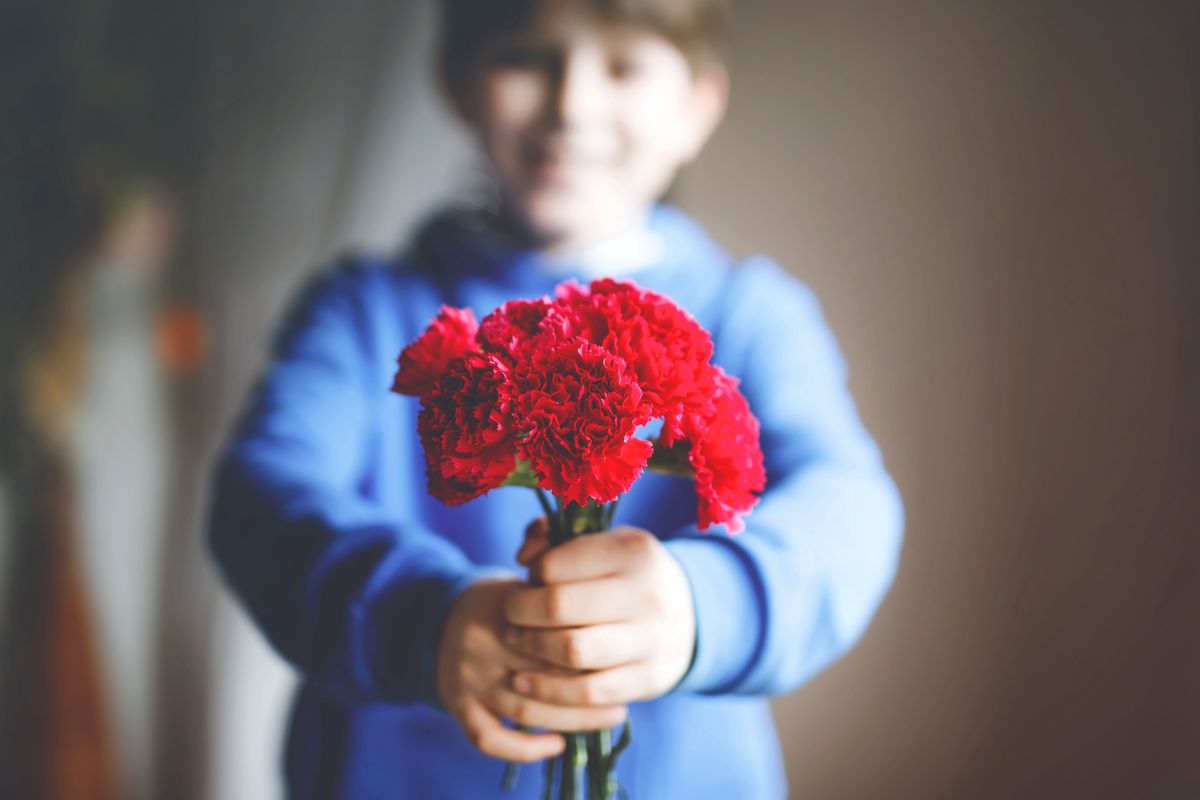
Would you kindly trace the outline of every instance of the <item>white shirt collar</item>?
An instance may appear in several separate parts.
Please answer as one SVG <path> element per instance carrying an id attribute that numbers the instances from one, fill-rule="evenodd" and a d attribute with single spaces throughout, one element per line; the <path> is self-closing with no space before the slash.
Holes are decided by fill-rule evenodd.
<path id="1" fill-rule="evenodd" d="M 665 247 L 662 237 L 656 232 L 645 226 L 638 226 L 621 233 L 601 239 L 581 250 L 559 256 L 545 256 L 539 260 L 539 266 L 549 275 L 575 275 L 590 280 L 602 277 L 617 277 L 632 274 L 661 261 L 664 255 Z"/>

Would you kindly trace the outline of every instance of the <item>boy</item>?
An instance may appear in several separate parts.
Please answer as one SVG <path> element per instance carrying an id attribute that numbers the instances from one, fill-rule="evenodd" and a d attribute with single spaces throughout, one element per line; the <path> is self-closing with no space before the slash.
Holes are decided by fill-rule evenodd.
<path id="1" fill-rule="evenodd" d="M 505 722 L 554 731 L 590 730 L 633 719 L 634 743 L 617 767 L 632 798 L 781 797 L 787 792 L 765 695 L 790 689 L 815 674 L 857 640 L 891 580 L 902 532 L 899 498 L 845 390 L 843 366 L 811 294 L 765 260 L 736 265 L 682 213 L 656 203 L 678 170 L 698 153 L 725 110 L 725 76 L 718 59 L 725 16 L 719 0 L 541 0 L 448 0 L 443 5 L 442 78 L 453 108 L 476 137 L 499 191 L 492 209 L 446 212 L 432 219 L 398 263 L 346 265 L 316 281 L 284 324 L 272 360 L 220 465 L 211 528 L 213 547 L 230 581 L 271 641 L 305 676 L 288 737 L 287 773 L 291 797 L 499 797 L 500 760 L 538 761 L 563 749 L 559 734 L 516 731 Z M 690 483 L 645 474 L 621 501 L 618 530 L 544 551 L 539 522 L 520 532 L 539 511 L 529 492 L 501 491 L 451 509 L 426 495 L 414 400 L 388 395 L 396 355 L 445 303 L 473 308 L 478 318 L 510 298 L 543 295 L 565 277 L 627 276 L 685 306 L 715 337 L 715 360 L 737 377 L 761 424 L 769 487 L 741 535 L 698 534 Z M 541 775 L 525 775 L 512 797 L 537 797 Z M 536 587 L 517 578 L 517 549 L 540 580 Z"/>

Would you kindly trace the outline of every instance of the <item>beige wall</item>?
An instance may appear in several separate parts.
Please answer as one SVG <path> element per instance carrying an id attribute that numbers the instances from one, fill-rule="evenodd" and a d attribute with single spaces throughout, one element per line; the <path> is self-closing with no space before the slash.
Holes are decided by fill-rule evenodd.
<path id="1" fill-rule="evenodd" d="M 861 645 L 826 673 L 776 705 L 796 798 L 1200 798 L 1200 724 L 1200 519 L 1197 452 L 1200 270 L 1195 245 L 1200 166 L 1196 81 L 1200 35 L 1195 2 L 893 2 L 739 0 L 733 105 L 726 125 L 680 187 L 680 200 L 733 250 L 771 253 L 815 288 L 848 356 L 855 396 L 905 495 L 909 528 L 899 580 Z M 170 290 L 204 308 L 212 326 L 212 358 L 202 375 L 175 390 L 172 519 L 165 537 L 155 797 L 269 798 L 279 788 L 278 747 L 291 676 L 220 588 L 200 534 L 209 461 L 262 357 L 263 338 L 304 273 L 350 242 L 382 249 L 430 203 L 471 179 L 464 140 L 436 104 L 425 73 L 433 1 L 326 0 L 213 0 L 195 31 L 182 11 L 176 29 L 203 43 L 202 83 L 184 103 L 202 109 L 180 192 L 186 226 Z"/>
<path id="2" fill-rule="evenodd" d="M 1044 797 L 1200 797 L 1200 561 L 1197 557 L 1197 273 L 1195 225 L 1197 182 L 1196 13 L 1182 4 L 970 3 L 860 4 L 739 0 L 733 102 L 727 123 L 681 187 L 681 199 L 733 250 L 771 253 L 818 291 L 850 362 L 853 391 L 907 499 L 908 531 L 900 578 L 861 646 L 813 683 L 776 703 L 794 796 L 815 798 Z"/>

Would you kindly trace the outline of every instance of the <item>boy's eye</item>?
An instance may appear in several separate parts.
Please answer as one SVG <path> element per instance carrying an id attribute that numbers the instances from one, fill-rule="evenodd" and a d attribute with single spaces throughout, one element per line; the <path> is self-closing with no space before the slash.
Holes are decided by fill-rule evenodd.
<path id="1" fill-rule="evenodd" d="M 623 80 L 627 80 L 635 77 L 643 70 L 643 65 L 638 59 L 624 56 L 618 56 L 609 60 L 609 73 L 614 79 Z"/>
<path id="2" fill-rule="evenodd" d="M 495 67 L 509 69 L 546 71 L 554 70 L 558 61 L 558 55 L 553 49 L 530 46 L 515 45 L 500 48 L 493 52 L 488 60 Z"/>

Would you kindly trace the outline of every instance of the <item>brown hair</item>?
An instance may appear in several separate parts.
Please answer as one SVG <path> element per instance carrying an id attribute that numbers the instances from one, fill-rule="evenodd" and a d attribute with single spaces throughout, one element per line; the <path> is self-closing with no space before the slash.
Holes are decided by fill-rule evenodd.
<path id="1" fill-rule="evenodd" d="M 724 63 L 728 47 L 730 16 L 728 0 L 578 0 L 588 4 L 604 19 L 630 23 L 652 31 L 672 42 L 688 59 L 693 66 Z M 462 90 L 474 76 L 479 56 L 485 47 L 496 39 L 515 33 L 528 25 L 542 3 L 554 0 L 441 0 L 441 64 L 447 84 L 453 90 Z"/>

